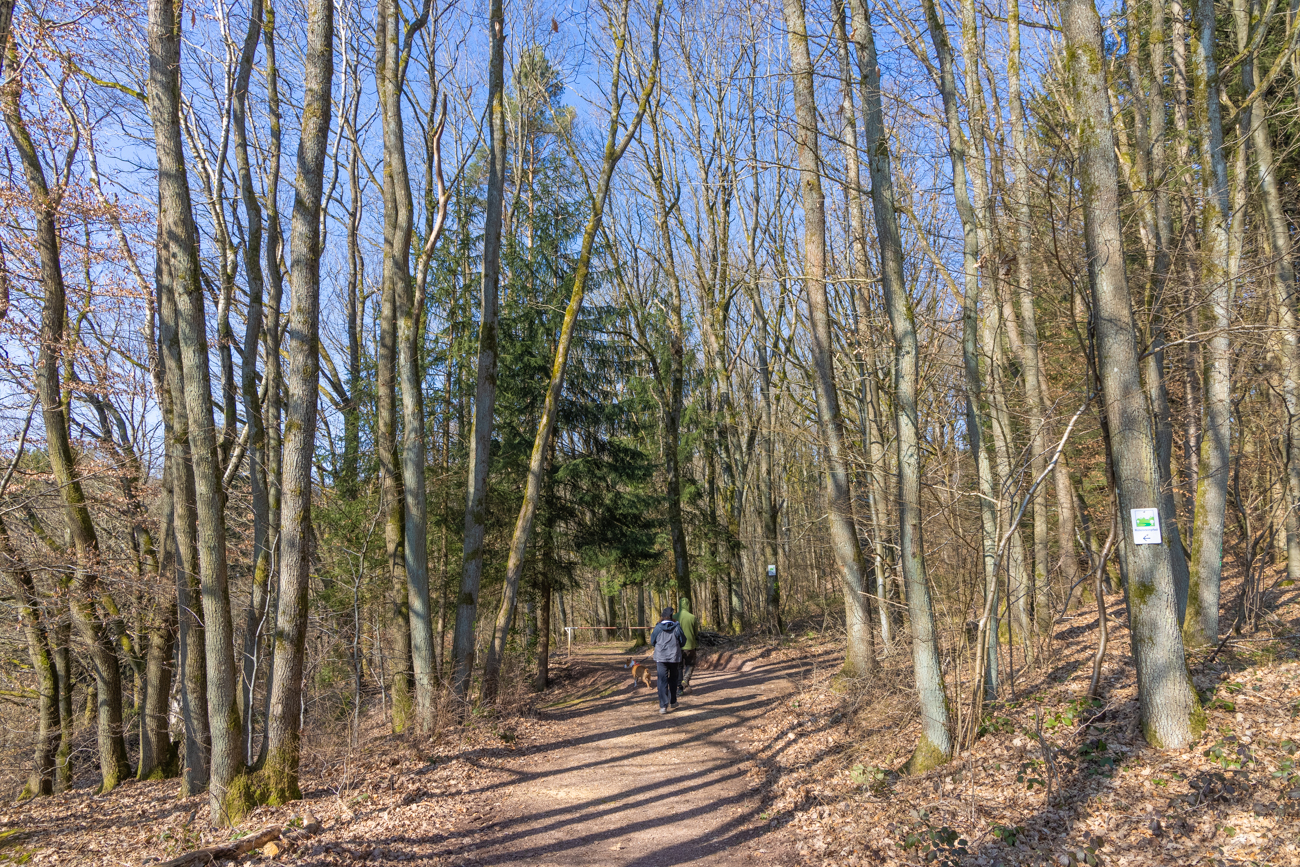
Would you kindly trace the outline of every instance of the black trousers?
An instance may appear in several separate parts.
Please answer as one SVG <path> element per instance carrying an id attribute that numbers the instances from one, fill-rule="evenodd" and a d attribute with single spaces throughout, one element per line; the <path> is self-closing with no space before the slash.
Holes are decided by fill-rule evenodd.
<path id="1" fill-rule="evenodd" d="M 697 649 L 683 650 L 684 657 L 681 684 L 684 687 L 689 686 L 692 674 L 696 666 L 697 656 Z"/>
<path id="2" fill-rule="evenodd" d="M 661 708 L 676 704 L 678 692 L 680 685 L 682 666 L 680 662 L 657 662 L 657 687 L 659 704 Z"/>

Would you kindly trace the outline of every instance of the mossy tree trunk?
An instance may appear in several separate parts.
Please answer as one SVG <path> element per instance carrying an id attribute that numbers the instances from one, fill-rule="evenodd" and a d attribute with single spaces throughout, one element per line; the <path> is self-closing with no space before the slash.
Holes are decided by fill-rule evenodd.
<path id="1" fill-rule="evenodd" d="M 5 573 L 18 604 L 20 619 L 32 668 L 37 677 L 38 717 L 34 761 L 23 795 L 29 797 L 37 797 L 54 794 L 56 758 L 60 740 L 59 685 L 47 627 L 32 575 L 15 551 L 6 525 L 0 518 L 0 572 Z"/>
<path id="2" fill-rule="evenodd" d="M 498 293 L 501 267 L 500 256 L 507 145 L 505 125 L 504 70 L 505 29 L 502 0 L 491 0 L 489 9 L 488 128 L 488 151 L 476 387 L 470 445 L 467 496 L 464 524 L 462 575 L 457 601 L 453 645 L 452 689 L 462 702 L 468 699 L 476 645 L 475 629 L 482 575 L 488 480 L 499 358 Z"/>
<path id="3" fill-rule="evenodd" d="M 197 241 L 180 128 L 180 59 L 181 23 L 173 0 L 150 0 L 148 29 L 149 51 L 149 101 L 158 167 L 160 248 L 157 257 L 166 264 L 159 272 L 170 283 L 159 290 L 171 292 L 175 305 L 175 318 L 194 479 L 196 533 L 206 661 L 206 697 L 212 741 L 211 775 L 209 781 L 210 813 L 213 823 L 226 826 L 242 817 L 228 813 L 225 802 L 227 791 L 245 771 L 233 641 L 233 627 L 228 584 L 222 472 L 213 416 L 205 308 Z"/>
<path id="4" fill-rule="evenodd" d="M 66 300 L 57 223 L 63 195 L 48 188 L 44 165 L 21 112 L 21 70 L 15 70 L 15 79 L 0 97 L 3 113 L 27 184 L 35 220 L 35 243 L 39 258 L 40 286 L 43 294 L 35 388 L 41 405 L 52 475 L 60 493 L 75 557 L 74 577 L 70 595 L 73 619 L 83 640 L 88 645 L 96 676 L 98 744 L 102 777 L 101 792 L 115 788 L 130 772 L 124 741 L 120 665 L 109 634 L 95 611 L 94 601 L 98 594 L 99 542 L 73 456 L 59 367 L 66 337 Z"/>
<path id="5" fill-rule="evenodd" d="M 1175 519 L 1164 506 L 1150 409 L 1143 389 L 1132 304 L 1125 267 L 1119 204 L 1119 179 L 1112 120 L 1106 89 L 1101 24 L 1094 0 L 1062 0 L 1062 17 L 1071 87 L 1079 129 L 1078 148 L 1096 344 L 1121 520 L 1127 524 L 1131 508 L 1159 508 L 1163 527 Z M 1137 674 L 1141 725 L 1149 743 L 1159 748 L 1180 749 L 1194 741 L 1204 718 L 1189 677 L 1178 623 L 1176 593 L 1168 543 L 1137 545 L 1127 530 L 1120 554 L 1128 577 L 1127 598 Z"/>
<path id="6" fill-rule="evenodd" d="M 271 554 L 270 533 L 270 508 L 267 475 L 267 442 L 262 403 L 257 384 L 257 361 L 264 320 L 264 279 L 261 261 L 263 213 L 254 186 L 248 148 L 246 124 L 248 89 L 257 48 L 264 28 L 263 0 L 253 0 L 249 9 L 249 19 L 237 70 L 232 106 L 232 138 L 235 151 L 241 196 L 246 217 L 244 260 L 248 298 L 241 367 L 241 391 L 248 434 L 249 486 L 253 517 L 253 571 L 251 600 L 244 612 L 244 620 L 240 691 L 241 715 L 241 741 L 247 763 L 252 761 L 253 706 L 259 663 L 258 657 L 265 624 L 270 593 Z"/>
<path id="7" fill-rule="evenodd" d="M 826 284 L 826 230 L 825 199 L 821 182 L 821 158 L 812 61 L 809 50 L 805 13 L 802 0 L 784 0 L 783 6 L 792 65 L 797 130 L 795 138 L 800 170 L 800 183 L 804 216 L 804 280 L 808 301 L 814 381 L 820 428 L 825 444 L 825 478 L 832 546 L 842 578 L 848 635 L 845 672 L 860 677 L 878 668 L 865 565 L 854 521 L 852 488 L 848 467 L 848 450 L 835 375 L 829 305 Z"/>
<path id="8" fill-rule="evenodd" d="M 313 0 L 309 3 L 304 68 L 304 96 L 290 241 L 291 297 L 284 451 L 280 589 L 276 626 L 276 662 L 272 678 L 267 729 L 267 759 L 259 773 L 256 799 L 276 804 L 300 798 L 299 775 L 302 711 L 302 689 L 312 543 L 311 500 L 319 378 L 319 347 L 321 218 L 324 169 L 332 112 L 334 6 L 332 0 Z M 247 806 L 247 793 L 234 790 L 227 806 L 232 814 Z"/>
<path id="9" fill-rule="evenodd" d="M 894 375 L 897 437 L 899 552 L 912 634 L 913 665 L 922 718 L 922 737 L 906 767 L 918 773 L 949 760 L 953 747 L 927 574 L 922 552 L 921 463 L 917 402 L 919 378 L 918 342 L 911 302 L 904 278 L 902 241 L 898 223 L 890 154 L 885 130 L 880 85 L 880 72 L 867 0 L 850 0 L 864 109 L 864 142 L 870 174 L 873 211 L 880 245 L 882 286 L 895 346 Z"/>

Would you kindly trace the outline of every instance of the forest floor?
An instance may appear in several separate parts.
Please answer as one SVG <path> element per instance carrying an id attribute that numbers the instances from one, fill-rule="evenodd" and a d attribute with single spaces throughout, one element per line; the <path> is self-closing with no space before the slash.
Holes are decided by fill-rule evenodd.
<path id="1" fill-rule="evenodd" d="M 1209 724 L 1200 741 L 1188 750 L 1160 752 L 1145 746 L 1138 728 L 1135 689 L 1121 598 L 1109 597 L 1111 636 L 1100 704 L 1084 700 L 1099 621 L 1091 602 L 1058 622 L 1051 647 L 1037 665 L 1004 673 L 1007 699 L 985 709 L 983 738 L 950 764 L 919 777 L 896 776 L 920 730 L 909 686 L 910 655 L 901 643 L 883 658 L 884 671 L 868 682 L 841 676 L 843 635 L 808 627 L 780 642 L 755 636 L 710 653 L 676 711 L 660 716 L 653 690 L 632 687 L 622 646 L 586 646 L 555 664 L 556 686 L 519 713 L 446 727 L 431 744 L 385 734 L 377 712 L 357 740 L 309 735 L 304 762 L 304 802 L 254 811 L 241 826 L 243 833 L 274 825 L 320 822 L 324 830 L 273 860 L 291 865 L 423 864 L 445 867 L 588 865 L 963 865 L 1300 865 L 1300 587 L 1274 589 L 1260 630 L 1190 656 L 1193 678 L 1207 704 Z M 180 800 L 175 780 L 126 784 L 102 797 L 89 786 L 38 801 L 0 807 L 0 863 L 147 865 L 232 836 L 207 827 L 205 795 Z"/>

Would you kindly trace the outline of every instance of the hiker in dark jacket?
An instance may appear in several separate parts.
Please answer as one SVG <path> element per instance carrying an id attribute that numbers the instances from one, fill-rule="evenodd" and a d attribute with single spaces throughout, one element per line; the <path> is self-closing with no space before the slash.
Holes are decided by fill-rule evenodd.
<path id="1" fill-rule="evenodd" d="M 680 626 L 674 619 L 674 613 L 672 607 L 665 607 L 661 615 L 662 619 L 653 629 L 650 640 L 657 671 L 657 686 L 660 709 L 660 714 L 666 714 L 670 708 L 676 708 L 683 656 L 683 646 L 686 640 Z"/>

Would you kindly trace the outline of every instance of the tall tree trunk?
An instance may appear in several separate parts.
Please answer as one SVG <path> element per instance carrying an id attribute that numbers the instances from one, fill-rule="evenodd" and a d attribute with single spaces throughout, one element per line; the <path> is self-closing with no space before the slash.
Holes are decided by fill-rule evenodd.
<path id="1" fill-rule="evenodd" d="M 1280 365 L 1281 395 L 1286 417 L 1285 427 L 1281 434 L 1286 495 L 1288 499 L 1286 547 L 1287 571 L 1290 580 L 1300 581 L 1300 532 L 1296 531 L 1295 511 L 1300 501 L 1300 325 L 1297 321 L 1298 300 L 1293 246 L 1287 216 L 1283 207 L 1272 142 L 1265 112 L 1251 111 L 1249 132 L 1255 167 L 1259 178 L 1266 234 L 1273 262 L 1271 286 L 1277 317 L 1276 345 Z"/>
<path id="2" fill-rule="evenodd" d="M 190 455 L 188 419 L 185 408 L 175 304 L 168 257 L 158 256 L 156 260 L 158 308 L 159 365 L 163 388 L 158 397 L 165 425 L 166 455 L 171 484 L 174 516 L 172 545 L 175 549 L 176 600 L 178 619 L 178 668 L 181 678 L 181 703 L 185 750 L 181 791 L 186 797 L 207 789 L 210 771 L 211 739 L 206 696 L 206 657 L 201 610 L 193 470 Z M 160 230 L 157 249 L 165 249 L 165 240 Z"/>
<path id="3" fill-rule="evenodd" d="M 475 626 L 483 564 L 483 541 L 486 523 L 487 487 L 496 394 L 499 350 L 498 299 L 502 213 L 504 197 L 506 150 L 504 83 L 504 20 L 502 0 L 490 0 L 489 23 L 490 55 L 488 81 L 488 149 L 483 258 L 476 387 L 469 457 L 469 472 L 463 546 L 463 566 L 454 635 L 452 687 L 456 696 L 463 701 L 468 699 L 476 645 Z"/>
<path id="4" fill-rule="evenodd" d="M 755 314 L 759 329 L 755 343 L 758 363 L 761 420 L 759 480 L 760 488 L 759 508 L 763 534 L 763 549 L 767 580 L 765 590 L 767 621 L 778 635 L 785 633 L 781 612 L 782 597 L 779 564 L 778 507 L 775 490 L 775 410 L 772 392 L 772 380 L 767 345 L 769 338 L 767 322 L 755 297 Z"/>
<path id="5" fill-rule="evenodd" d="M 1020 68 L 1021 62 L 1019 0 L 1012 0 L 1008 6 L 1008 96 L 1012 145 L 1011 161 L 1014 174 L 1011 208 L 1016 225 L 1015 295 L 1019 320 L 1021 355 L 1020 361 L 1032 443 L 1031 470 L 1034 479 L 1039 479 L 1046 465 L 1047 454 L 1052 437 L 1047 417 L 1046 377 L 1039 351 L 1039 339 L 1034 302 L 1029 171 L 1029 141 L 1026 135 L 1027 125 L 1021 93 Z M 1052 617 L 1050 588 L 1048 488 L 1041 484 L 1033 495 L 1035 615 L 1040 630 L 1049 628 Z M 1077 559 L 1073 537 L 1073 504 L 1068 492 L 1068 467 L 1059 458 L 1053 472 L 1058 489 L 1058 539 L 1064 583 L 1071 588 L 1077 578 Z"/>
<path id="6" fill-rule="evenodd" d="M 361 377 L 361 335 L 364 307 L 365 260 L 359 246 L 364 203 L 361 185 L 360 151 L 361 147 L 358 120 L 360 105 L 360 75 L 354 58 L 349 75 L 357 80 L 353 92 L 341 119 L 348 131 L 350 142 L 348 158 L 349 207 L 346 237 L 348 266 L 346 308 L 347 358 L 347 399 L 342 409 L 344 423 L 342 465 L 339 470 L 338 486 L 342 495 L 349 500 L 356 500 L 360 495 L 361 453 L 361 406 L 360 393 L 364 386 Z"/>
<path id="7" fill-rule="evenodd" d="M 248 300 L 241 369 L 241 390 L 248 433 L 249 481 L 253 513 L 253 572 L 251 601 L 245 611 L 241 663 L 241 739 L 246 763 L 252 761 L 253 705 L 258 665 L 258 653 L 267 611 L 271 565 L 271 549 L 269 537 L 269 500 L 266 471 L 267 446 L 260 395 L 257 386 L 257 360 L 263 325 L 262 212 L 253 183 L 248 151 L 246 125 L 247 91 L 257 47 L 263 28 L 263 5 L 261 0 L 253 0 L 236 78 L 232 111 L 233 140 L 242 199 L 247 221 L 244 255 Z"/>
<path id="8" fill-rule="evenodd" d="M 983 411 L 983 379 L 979 364 L 979 262 L 982 232 L 978 224 L 980 214 L 971 204 L 967 187 L 966 137 L 960 127 L 958 97 L 954 69 L 953 53 L 945 25 L 933 0 L 923 0 L 927 24 L 939 63 L 940 83 L 948 135 L 954 194 L 963 232 L 963 319 L 962 346 L 968 441 L 976 468 L 980 507 L 986 607 L 995 613 L 998 609 L 998 514 L 1001 497 L 983 440 L 988 423 Z M 997 620 L 994 616 L 988 624 L 984 671 L 986 694 L 995 697 L 998 686 L 997 665 Z"/>
<path id="9" fill-rule="evenodd" d="M 1119 208 L 1119 179 L 1111 117 L 1101 57 L 1103 52 L 1101 25 L 1094 0 L 1062 0 L 1062 17 L 1079 131 L 1079 151 L 1085 223 L 1085 238 L 1093 300 L 1095 331 L 1121 520 L 1126 520 L 1133 508 L 1159 508 L 1163 527 L 1175 518 L 1163 506 L 1155 437 L 1139 371 L 1139 357 L 1123 255 L 1123 239 Z M 1147 740 L 1158 748 L 1181 749 L 1196 739 L 1201 722 L 1199 703 L 1188 676 L 1179 627 L 1169 543 L 1140 545 L 1127 532 L 1121 552 L 1128 576 L 1127 597 L 1139 691 L 1140 720 Z"/>
<path id="10" fill-rule="evenodd" d="M 311 476 L 315 445 L 319 377 L 320 235 L 323 175 L 332 111 L 334 0 L 310 0 L 304 72 L 305 85 L 290 241 L 291 296 L 284 459 L 280 586 L 276 628 L 277 656 L 272 678 L 267 729 L 268 749 L 259 796 L 274 805 L 302 797 L 298 782 L 302 712 L 302 681 L 307 622 L 312 533 L 311 514 Z"/>
<path id="11" fill-rule="evenodd" d="M 877 666 L 865 565 L 856 530 L 847 449 L 834 370 L 833 347 L 826 283 L 826 226 L 824 194 L 821 183 L 821 160 L 812 63 L 809 51 L 803 0 L 784 0 L 783 7 L 792 64 L 797 129 L 796 138 L 804 216 L 805 284 L 808 300 L 815 390 L 821 431 L 826 443 L 825 474 L 832 546 L 841 572 L 847 617 L 848 644 L 844 671 L 859 677 L 874 671 Z"/>
<path id="12" fill-rule="evenodd" d="M 227 811 L 226 796 L 245 769 L 233 645 L 233 627 L 228 589 L 223 494 L 213 418 L 206 325 L 198 249 L 180 131 L 180 26 L 173 0 L 149 0 L 149 100 L 159 172 L 159 224 L 167 245 L 158 252 L 169 261 L 167 273 L 176 308 L 176 321 L 194 475 L 199 571 L 202 588 L 208 716 L 211 725 L 212 763 L 209 784 L 211 820 L 221 826 L 240 820 L 240 810 Z"/>
<path id="13" fill-rule="evenodd" d="M 1232 217 L 1224 148 L 1217 65 L 1214 57 L 1215 39 L 1215 13 L 1213 0 L 1199 0 L 1196 12 L 1198 36 L 1193 52 L 1194 101 L 1204 108 L 1200 140 L 1204 210 L 1202 216 L 1205 245 L 1201 278 L 1206 290 L 1207 319 L 1213 330 L 1208 340 L 1204 403 L 1206 415 L 1199 463 L 1186 616 L 1183 622 L 1183 639 L 1191 647 L 1217 643 L 1220 587 L 1231 439 L 1231 350 L 1229 336 L 1233 287 L 1228 231 Z M 1252 82 L 1249 59 L 1243 70 L 1244 79 Z"/>
<path id="14" fill-rule="evenodd" d="M 837 44 L 842 86 L 843 141 L 847 180 L 846 189 L 852 258 L 852 272 L 859 286 L 849 289 L 850 306 L 853 313 L 853 333 L 860 338 L 865 335 L 857 305 L 857 297 L 870 282 L 871 275 L 867 255 L 867 240 L 857 133 L 857 115 L 845 18 L 846 11 L 843 0 L 837 0 L 834 7 L 833 28 Z M 878 584 L 877 563 L 873 557 L 872 567 L 863 572 L 864 593 L 859 604 L 866 608 L 867 630 L 871 630 L 870 602 Z M 870 456 L 872 438 L 867 415 L 871 409 L 866 394 L 860 394 L 859 415 L 863 446 Z M 760 389 L 770 387 L 770 375 L 767 371 L 766 347 L 761 345 L 757 348 L 760 358 Z M 864 383 L 860 391 L 865 392 L 865 359 L 859 354 L 857 371 Z M 869 477 L 864 483 L 868 494 L 861 500 L 871 506 L 872 485 Z M 770 399 L 764 397 L 764 420 L 770 423 Z M 866 345 L 859 342 L 860 354 Z"/>
<path id="15" fill-rule="evenodd" d="M 385 548 L 389 577 L 389 641 L 392 658 L 392 728 L 395 733 L 403 732 L 411 722 L 413 714 L 413 685 L 411 665 L 411 643 L 404 547 L 405 516 L 403 485 L 397 443 L 397 403 L 396 380 L 397 356 L 397 286 L 389 277 L 393 233 L 388 223 L 395 215 L 395 208 L 388 206 L 393 189 L 390 181 L 384 185 L 385 217 L 384 273 L 381 286 L 377 366 L 376 434 L 381 483 L 381 498 L 385 521 Z"/>
<path id="16" fill-rule="evenodd" d="M 98 746 L 102 778 L 101 793 L 112 790 L 130 773 L 123 733 L 121 677 L 118 658 L 108 633 L 95 611 L 94 600 L 98 594 L 99 542 L 76 467 L 71 445 L 59 365 L 65 342 L 66 300 L 57 223 L 61 195 L 51 195 L 40 158 L 21 113 L 19 88 L 21 79 L 17 79 L 0 97 L 4 117 L 20 161 L 31 199 L 35 220 L 35 245 L 39 255 L 40 285 L 44 295 L 41 317 L 35 387 L 41 406 L 52 475 L 60 493 L 75 554 L 74 578 L 70 605 L 79 632 L 89 648 L 96 677 Z"/>
<path id="17" fill-rule="evenodd" d="M 411 30 L 403 37 L 402 20 L 396 0 L 386 0 L 379 6 L 378 43 L 381 52 L 378 73 L 383 121 L 385 173 L 385 209 L 392 212 L 385 217 L 385 232 L 392 234 L 385 241 L 384 279 L 392 282 L 397 322 L 397 368 L 402 404 L 402 433 L 401 464 L 404 518 L 403 535 L 407 601 L 415 692 L 415 720 L 420 731 L 431 731 L 434 702 L 434 665 L 427 550 L 427 495 L 425 477 L 426 455 L 423 395 L 419 359 L 422 331 L 421 302 L 411 281 L 410 253 L 413 224 L 413 205 L 407 161 L 402 110 L 402 96 L 405 71 L 404 57 L 408 51 Z M 414 23 L 421 26 L 423 16 Z"/>
<path id="18" fill-rule="evenodd" d="M 267 106 L 270 124 L 269 151 L 267 155 L 265 276 L 266 286 L 265 322 L 262 331 L 265 390 L 263 425 L 266 435 L 266 473 L 268 497 L 268 531 L 275 532 L 280 527 L 282 508 L 282 427 L 281 309 L 283 294 L 283 275 L 281 267 L 283 239 L 278 202 L 281 167 L 281 119 L 276 58 L 275 13 L 273 0 L 264 0 L 263 42 L 266 55 Z M 275 642 L 267 642 L 266 664 L 262 665 L 266 707 L 269 715 L 270 690 L 269 685 L 275 662 Z M 270 597 L 267 604 L 268 612 L 276 612 L 278 605 L 278 589 L 273 573 L 269 581 Z M 263 736 L 256 765 L 260 766 L 265 762 L 268 740 Z M 272 566 L 277 562 L 278 538 L 269 541 Z"/>
<path id="19" fill-rule="evenodd" d="M 903 253 L 880 90 L 880 72 L 867 0 L 850 0 L 864 108 L 864 141 L 871 181 L 871 196 L 881 254 L 881 274 L 884 297 L 895 344 L 894 375 L 897 436 L 899 551 L 912 633 L 913 664 L 922 718 L 922 738 L 907 764 L 908 771 L 921 773 L 945 762 L 952 756 L 953 746 L 931 599 L 923 554 L 921 495 L 921 460 L 917 402 L 919 375 L 918 343 L 911 301 L 904 282 Z"/>

